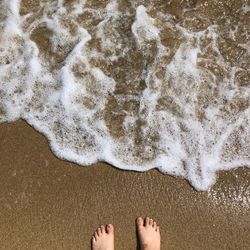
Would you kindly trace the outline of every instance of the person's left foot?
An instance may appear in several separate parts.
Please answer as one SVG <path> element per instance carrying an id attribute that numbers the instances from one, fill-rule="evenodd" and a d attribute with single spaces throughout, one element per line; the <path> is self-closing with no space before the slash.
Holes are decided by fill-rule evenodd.
<path id="1" fill-rule="evenodd" d="M 94 233 L 91 239 L 92 246 L 92 250 L 114 250 L 114 228 L 112 224 L 108 224 L 106 227 L 104 226 L 99 227 Z"/>

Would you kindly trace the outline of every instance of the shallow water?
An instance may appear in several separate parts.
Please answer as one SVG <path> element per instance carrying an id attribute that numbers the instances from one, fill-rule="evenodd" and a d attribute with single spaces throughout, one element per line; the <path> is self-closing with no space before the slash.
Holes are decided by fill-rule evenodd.
<path id="1" fill-rule="evenodd" d="M 250 2 L 245 0 L 224 1 L 208 0 L 168 0 L 135 1 L 109 0 L 98 1 L 76 0 L 41 1 L 35 0 L 0 0 L 0 122 L 10 122 L 22 118 L 47 137 L 53 151 L 58 157 L 86 165 L 105 160 L 118 168 L 142 171 L 157 167 L 162 172 L 186 178 L 198 190 L 205 190 L 215 183 L 215 172 L 241 166 L 249 166 L 250 140 L 249 112 L 250 47 L 249 36 Z"/>

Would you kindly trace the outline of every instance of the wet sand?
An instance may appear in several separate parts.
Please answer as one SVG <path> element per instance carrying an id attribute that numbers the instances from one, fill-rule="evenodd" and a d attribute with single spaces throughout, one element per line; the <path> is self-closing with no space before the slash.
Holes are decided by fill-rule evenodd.
<path id="1" fill-rule="evenodd" d="M 136 239 L 134 221 L 137 216 L 151 215 L 161 225 L 162 249 L 249 249 L 250 243 L 249 235 L 250 231 L 250 173 L 249 169 L 239 169 L 219 174 L 219 179 L 214 187 L 208 192 L 197 192 L 184 180 L 161 174 L 156 169 L 143 173 L 119 170 L 102 163 L 89 167 L 83 167 L 57 159 L 50 150 L 46 139 L 23 121 L 19 121 L 12 124 L 0 124 L 0 150 L 1 154 L 0 163 L 0 180 L 1 184 L 0 195 L 0 233 L 1 249 L 49 249 L 90 249 L 90 238 L 95 228 L 101 224 L 111 223 L 115 225 L 116 249 L 136 249 Z"/>

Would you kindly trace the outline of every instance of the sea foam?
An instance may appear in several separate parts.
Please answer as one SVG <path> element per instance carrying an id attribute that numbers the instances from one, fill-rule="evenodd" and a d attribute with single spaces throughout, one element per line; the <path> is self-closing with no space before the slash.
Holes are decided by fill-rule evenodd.
<path id="1" fill-rule="evenodd" d="M 250 150 L 249 101 L 249 28 L 244 20 L 250 9 L 246 3 L 239 1 L 236 14 L 225 18 L 216 14 L 220 10 L 211 6 L 185 1 L 179 7 L 179 14 L 171 9 L 171 3 L 164 1 L 85 1 L 81 0 L 69 1 L 32 1 L 33 5 L 27 7 L 24 2 L 17 0 L 1 0 L 0 8 L 0 122 L 12 122 L 20 118 L 25 120 L 48 138 L 52 151 L 59 157 L 85 166 L 103 160 L 119 168 L 141 171 L 157 168 L 164 173 L 185 178 L 198 190 L 206 190 L 215 183 L 217 171 L 250 166 L 249 155 Z"/>

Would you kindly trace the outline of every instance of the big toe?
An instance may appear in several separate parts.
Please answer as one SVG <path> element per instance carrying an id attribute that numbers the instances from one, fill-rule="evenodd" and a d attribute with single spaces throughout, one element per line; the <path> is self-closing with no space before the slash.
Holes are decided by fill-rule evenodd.
<path id="1" fill-rule="evenodd" d="M 140 217 L 138 217 L 136 221 L 136 223 L 138 227 L 142 227 L 144 223 L 144 220 Z"/>
<path id="2" fill-rule="evenodd" d="M 113 234 L 114 232 L 114 226 L 112 224 L 108 224 L 106 228 L 108 234 Z"/>

